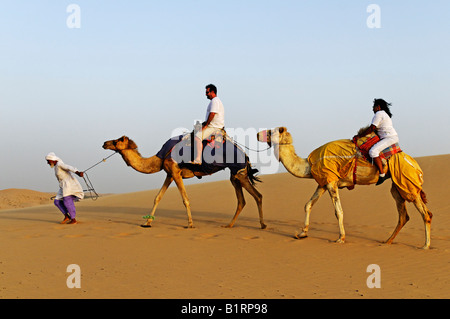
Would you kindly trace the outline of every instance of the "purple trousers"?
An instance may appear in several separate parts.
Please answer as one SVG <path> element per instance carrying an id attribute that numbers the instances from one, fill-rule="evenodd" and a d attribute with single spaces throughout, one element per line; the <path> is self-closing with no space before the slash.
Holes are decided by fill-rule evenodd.
<path id="1" fill-rule="evenodd" d="M 55 206 L 59 208 L 60 211 L 65 215 L 69 215 L 70 219 L 74 219 L 76 215 L 76 211 L 74 201 L 76 197 L 72 195 L 64 197 L 62 198 L 64 199 L 60 200 L 55 199 L 54 202 Z"/>

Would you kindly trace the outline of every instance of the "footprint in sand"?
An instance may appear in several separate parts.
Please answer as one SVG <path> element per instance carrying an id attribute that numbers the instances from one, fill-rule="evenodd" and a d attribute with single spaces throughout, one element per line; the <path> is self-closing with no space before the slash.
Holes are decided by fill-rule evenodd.
<path id="1" fill-rule="evenodd" d="M 247 237 L 242 237 L 242 239 L 247 240 L 261 240 L 262 238 L 258 236 L 245 236 Z"/>
<path id="2" fill-rule="evenodd" d="M 28 239 L 32 238 L 38 238 L 43 236 L 40 234 L 30 234 L 23 237 Z"/>
<path id="3" fill-rule="evenodd" d="M 78 238 L 86 236 L 83 234 L 67 234 L 69 235 L 65 235 L 62 237 L 69 238 Z"/>
<path id="4" fill-rule="evenodd" d="M 193 239 L 200 240 L 209 239 L 218 237 L 218 235 L 217 234 L 207 233 L 202 233 L 204 234 L 199 234 L 199 235 L 193 238 Z"/>
<path id="5" fill-rule="evenodd" d="M 95 230 L 106 230 L 109 228 L 107 227 L 100 226 L 96 226 L 92 228 Z"/>
<path id="6" fill-rule="evenodd" d="M 174 237 L 174 236 L 167 234 L 157 234 L 152 237 L 159 238 L 165 238 Z"/>
<path id="7" fill-rule="evenodd" d="M 134 235 L 136 235 L 139 233 L 132 233 L 122 232 L 120 233 L 119 233 L 115 235 L 109 236 L 111 238 L 126 238 L 130 237 Z"/>

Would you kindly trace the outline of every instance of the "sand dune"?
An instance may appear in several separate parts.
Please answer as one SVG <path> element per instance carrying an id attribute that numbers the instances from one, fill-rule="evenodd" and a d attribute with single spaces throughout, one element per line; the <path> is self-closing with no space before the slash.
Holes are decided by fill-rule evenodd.
<path id="1" fill-rule="evenodd" d="M 29 207 L 41 205 L 45 204 L 49 204 L 53 201 L 50 199 L 54 194 L 35 191 L 31 190 L 23 189 L 6 189 L 4 190 L 0 190 L 0 210 L 5 209 L 12 209 Z"/>
<path id="2" fill-rule="evenodd" d="M 341 244 L 333 243 L 338 237 L 338 228 L 330 198 L 325 194 L 313 209 L 309 237 L 301 240 L 293 239 L 294 232 L 303 224 L 304 215 L 303 206 L 315 190 L 315 181 L 296 178 L 287 173 L 263 176 L 258 188 L 263 195 L 264 217 L 269 229 L 259 230 L 258 212 L 252 197 L 245 193 L 247 204 L 233 229 L 220 227 L 231 221 L 236 205 L 234 190 L 228 181 L 200 184 L 187 186 L 195 228 L 186 230 L 187 218 L 179 193 L 175 187 L 169 189 L 161 202 L 152 228 L 141 228 L 142 216 L 149 213 L 157 190 L 107 196 L 94 201 L 87 200 L 77 203 L 79 225 L 60 225 L 61 215 L 51 203 L 37 206 L 18 209 L 4 209 L 0 211 L 0 241 L 2 245 L 0 257 L 0 298 L 264 298 L 450 298 L 450 203 L 445 182 L 450 180 L 449 155 L 417 158 L 423 170 L 425 178 L 424 188 L 429 200 L 429 208 L 434 215 L 432 224 L 431 249 L 427 251 L 417 249 L 424 244 L 424 227 L 420 215 L 412 204 L 408 204 L 410 220 L 391 246 L 380 243 L 389 237 L 397 223 L 397 212 L 389 191 L 391 182 L 387 182 L 380 186 L 357 186 L 353 191 L 341 190 L 347 243 Z M 7 190 L 0 193 L 2 207 L 14 208 L 21 207 L 20 197 L 28 207 L 30 202 L 42 204 L 45 200 L 25 198 L 31 191 Z M 79 265 L 81 272 L 81 288 L 68 289 L 66 283 L 69 274 L 66 267 L 71 264 Z M 372 264 L 380 265 L 381 288 L 369 288 L 367 267 Z M 139 174 L 131 170 L 129 174 Z"/>

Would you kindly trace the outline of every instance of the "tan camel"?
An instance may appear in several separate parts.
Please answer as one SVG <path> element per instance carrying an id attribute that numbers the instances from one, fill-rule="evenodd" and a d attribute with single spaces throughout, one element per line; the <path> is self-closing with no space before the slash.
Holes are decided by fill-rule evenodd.
<path id="1" fill-rule="evenodd" d="M 141 227 L 150 227 L 153 220 L 156 209 L 159 203 L 170 184 L 175 181 L 185 206 L 188 218 L 188 228 L 193 228 L 193 224 L 189 200 L 184 186 L 183 179 L 191 178 L 195 176 L 199 177 L 210 174 L 195 172 L 186 168 L 180 168 L 178 164 L 171 158 L 162 159 L 156 156 L 157 155 L 147 158 L 143 158 L 137 150 L 137 146 L 132 140 L 125 136 L 121 138 L 104 142 L 103 148 L 115 151 L 121 154 L 127 165 L 142 173 L 151 174 L 164 170 L 167 174 L 167 176 L 162 187 L 155 198 L 153 207 L 148 219 Z M 238 203 L 236 211 L 232 220 L 226 227 L 233 227 L 240 213 L 246 204 L 243 193 L 242 188 L 245 188 L 254 198 L 258 207 L 260 223 L 262 229 L 267 228 L 263 221 L 262 200 L 262 195 L 258 192 L 254 186 L 255 181 L 260 181 L 253 174 L 258 170 L 253 169 L 247 159 L 246 167 L 240 170 L 235 174 L 230 174 L 230 180 L 235 190 Z M 216 172 L 222 169 L 220 167 Z"/>
<path id="2" fill-rule="evenodd" d="M 275 148 L 275 155 L 280 162 L 284 165 L 288 172 L 297 177 L 302 178 L 314 178 L 311 174 L 311 168 L 307 159 L 300 158 L 295 152 L 292 137 L 285 127 L 281 127 L 271 130 L 261 131 L 257 135 L 259 142 L 266 142 Z M 310 222 L 309 220 L 312 207 L 327 190 L 330 194 L 335 210 L 335 214 L 338 220 L 340 234 L 339 239 L 335 242 L 344 243 L 345 239 L 345 232 L 343 222 L 343 211 L 340 200 L 338 189 L 344 187 L 352 187 L 355 185 L 352 171 L 346 177 L 334 182 L 328 184 L 323 187 L 318 186 L 312 197 L 305 205 L 305 212 L 306 214 L 304 226 L 300 232 L 296 232 L 296 238 L 302 238 L 307 237 Z M 409 219 L 406 208 L 405 201 L 400 194 L 395 184 L 392 182 L 391 193 L 396 203 L 399 215 L 398 223 L 394 231 L 385 243 L 391 244 L 396 236 Z M 426 201 L 425 193 L 421 190 L 419 195 L 413 202 L 423 218 L 425 227 L 425 242 L 424 249 L 430 248 L 430 241 L 431 223 L 432 215 L 425 205 Z M 365 185 L 376 183 L 378 179 L 379 174 L 374 165 L 368 166 L 357 166 L 356 173 L 356 184 Z"/>

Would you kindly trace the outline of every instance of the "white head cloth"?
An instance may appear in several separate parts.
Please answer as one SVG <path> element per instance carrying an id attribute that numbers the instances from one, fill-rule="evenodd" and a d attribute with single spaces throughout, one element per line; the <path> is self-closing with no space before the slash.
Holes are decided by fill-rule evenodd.
<path id="1" fill-rule="evenodd" d="M 50 152 L 45 158 L 46 160 L 59 161 L 60 161 L 60 158 L 57 157 L 54 152 Z"/>

